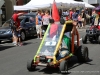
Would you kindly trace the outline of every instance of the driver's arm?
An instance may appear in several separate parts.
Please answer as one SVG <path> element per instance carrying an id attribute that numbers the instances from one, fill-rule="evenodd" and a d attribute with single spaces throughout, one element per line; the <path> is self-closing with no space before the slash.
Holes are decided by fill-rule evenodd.
<path id="1" fill-rule="evenodd" d="M 73 33 L 76 34 L 75 30 L 76 32 L 77 21 L 73 21 L 73 28 L 71 34 Z"/>

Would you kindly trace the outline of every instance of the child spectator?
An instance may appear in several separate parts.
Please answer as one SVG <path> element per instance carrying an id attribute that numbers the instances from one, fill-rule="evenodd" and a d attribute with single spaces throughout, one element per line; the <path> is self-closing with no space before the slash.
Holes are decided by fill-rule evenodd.
<path id="1" fill-rule="evenodd" d="M 78 27 L 81 28 L 82 28 L 82 17 L 79 13 L 78 18 Z"/>

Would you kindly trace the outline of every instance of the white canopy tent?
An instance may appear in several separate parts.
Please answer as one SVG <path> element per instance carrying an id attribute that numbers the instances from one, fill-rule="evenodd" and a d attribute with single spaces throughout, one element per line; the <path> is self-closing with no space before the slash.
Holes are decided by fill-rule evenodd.
<path id="1" fill-rule="evenodd" d="M 84 4 L 85 4 L 85 8 L 96 8 L 94 6 L 89 4 L 85 2 L 78 2 L 83 5 Z"/>
<path id="2" fill-rule="evenodd" d="M 14 6 L 14 10 L 31 10 L 29 6 L 28 7 L 24 6 Z M 34 7 L 34 9 L 35 9 L 35 8 Z"/>
<path id="3" fill-rule="evenodd" d="M 86 8 L 96 8 L 94 6 L 89 4 L 85 2 L 82 3 L 84 3 Z"/>
<path id="4" fill-rule="evenodd" d="M 49 1 L 45 0 L 31 0 L 30 2 L 25 5 L 21 6 L 14 6 L 14 10 L 34 10 L 38 9 L 51 8 L 52 5 L 54 0 L 47 0 Z M 75 1 L 67 0 L 55 0 L 58 8 L 72 8 L 79 7 L 83 7 L 86 5 Z"/>
<path id="5" fill-rule="evenodd" d="M 85 3 L 85 8 L 96 8 L 94 6 L 85 2 L 80 2 L 78 3 L 84 5 Z M 75 0 L 70 0 L 73 1 Z"/>

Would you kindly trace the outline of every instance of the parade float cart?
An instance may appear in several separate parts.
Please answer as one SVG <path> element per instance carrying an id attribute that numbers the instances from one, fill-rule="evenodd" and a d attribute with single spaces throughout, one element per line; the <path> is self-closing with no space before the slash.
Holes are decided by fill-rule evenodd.
<path id="1" fill-rule="evenodd" d="M 28 61 L 27 63 L 27 67 L 28 71 L 32 71 L 36 69 L 35 68 L 38 66 L 53 67 L 58 67 L 61 73 L 67 73 L 68 71 L 68 62 L 71 57 L 76 56 L 77 56 L 78 60 L 81 62 L 86 62 L 88 59 L 88 48 L 84 46 L 80 45 L 79 44 L 79 35 L 77 29 L 74 27 L 72 26 L 74 26 L 72 22 L 73 21 L 65 21 L 67 22 L 63 25 L 48 25 L 47 31 L 46 31 L 44 36 L 38 49 L 36 54 L 33 59 Z M 75 36 L 77 36 L 77 42 L 75 45 L 74 40 Z"/>

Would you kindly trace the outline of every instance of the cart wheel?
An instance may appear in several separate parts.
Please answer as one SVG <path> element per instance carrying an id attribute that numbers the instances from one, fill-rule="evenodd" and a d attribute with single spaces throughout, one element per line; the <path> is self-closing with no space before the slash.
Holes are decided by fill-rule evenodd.
<path id="1" fill-rule="evenodd" d="M 98 42 L 100 45 L 100 35 L 98 38 Z"/>
<path id="2" fill-rule="evenodd" d="M 89 40 L 90 43 L 94 43 L 93 42 L 92 38 L 91 40 Z"/>
<path id="3" fill-rule="evenodd" d="M 77 57 L 80 62 L 87 62 L 89 58 L 88 57 L 89 53 L 88 55 L 88 48 L 84 46 L 80 46 L 77 51 Z"/>
<path id="4" fill-rule="evenodd" d="M 36 67 L 34 64 L 34 61 L 32 60 L 28 60 L 27 65 L 27 70 L 30 71 L 34 71 Z"/>
<path id="5" fill-rule="evenodd" d="M 87 43 L 87 35 L 83 35 L 82 38 L 82 43 L 85 44 Z"/>
<path id="6" fill-rule="evenodd" d="M 75 52 L 76 54 L 76 52 L 78 48 L 79 47 L 75 44 L 74 43 L 74 48 Z"/>
<path id="7" fill-rule="evenodd" d="M 61 73 L 63 74 L 68 73 L 68 60 L 65 60 L 60 63 L 60 67 L 59 68 Z"/>

